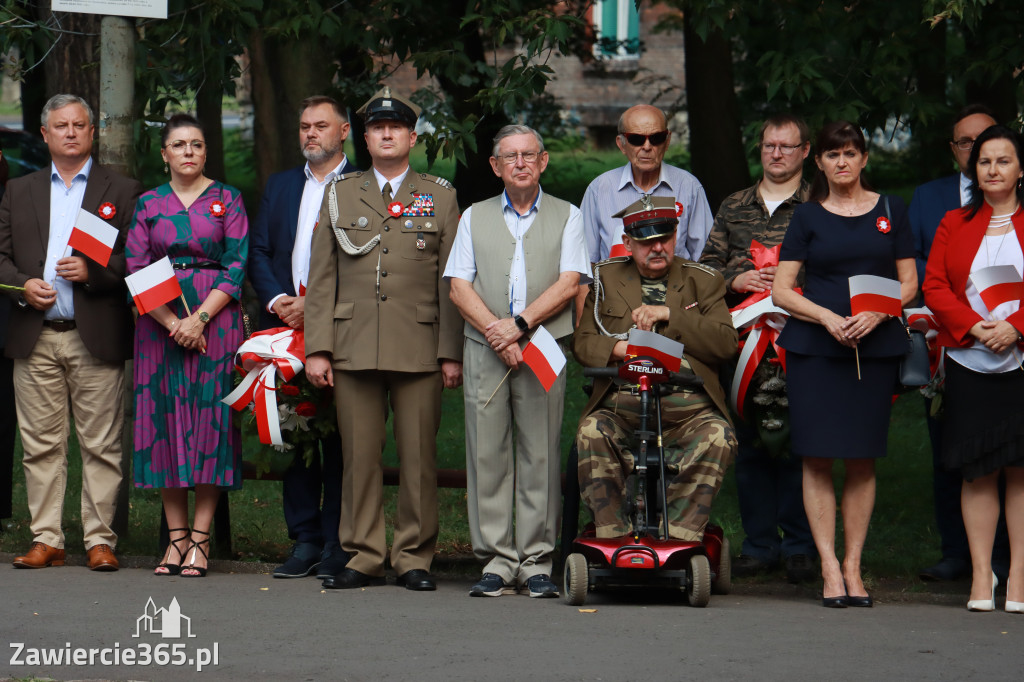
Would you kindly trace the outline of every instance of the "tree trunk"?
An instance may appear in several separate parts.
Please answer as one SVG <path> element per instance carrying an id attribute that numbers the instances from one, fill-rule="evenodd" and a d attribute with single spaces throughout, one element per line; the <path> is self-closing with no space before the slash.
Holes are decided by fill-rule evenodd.
<path id="1" fill-rule="evenodd" d="M 263 187 L 269 175 L 302 162 L 301 150 L 298 145 L 298 107 L 304 97 L 329 92 L 334 68 L 327 56 L 331 54 L 330 47 L 315 41 L 284 41 L 267 38 L 258 30 L 253 32 L 250 42 L 255 160 L 258 186 Z"/>
<path id="2" fill-rule="evenodd" d="M 732 56 L 730 44 L 719 31 L 713 31 L 704 42 L 694 32 L 688 17 L 684 15 L 684 40 L 687 107 L 690 131 L 690 145 L 692 172 L 703 185 L 713 214 L 727 195 L 751 184 L 743 142 L 732 71 Z"/>
<path id="3" fill-rule="evenodd" d="M 214 50 L 215 57 L 205 64 L 205 80 L 196 93 L 196 115 L 205 128 L 205 136 L 208 149 L 204 173 L 207 177 L 226 182 L 224 151 L 224 140 L 222 120 L 222 105 L 224 88 L 225 66 L 222 56 Z"/>
<path id="4" fill-rule="evenodd" d="M 133 110 L 135 55 L 135 23 L 133 18 L 106 16 L 102 18 L 101 64 L 100 69 L 101 93 L 99 113 L 99 136 L 103 144 L 99 158 L 100 163 L 120 174 L 131 177 L 134 169 Z"/>
<path id="5" fill-rule="evenodd" d="M 941 118 L 924 125 L 916 125 L 913 130 L 913 139 L 921 163 L 916 164 L 916 182 L 923 183 L 948 174 L 956 167 L 948 143 L 952 136 L 952 131 L 948 123 L 949 118 Z M 921 101 L 934 104 L 943 104 L 947 101 L 946 94 L 947 70 L 945 61 L 940 57 L 945 55 L 947 31 L 944 24 L 936 29 L 930 29 L 922 24 L 921 30 L 928 31 L 923 43 L 927 48 L 920 51 L 916 57 L 915 76 L 917 87 L 917 94 Z"/>

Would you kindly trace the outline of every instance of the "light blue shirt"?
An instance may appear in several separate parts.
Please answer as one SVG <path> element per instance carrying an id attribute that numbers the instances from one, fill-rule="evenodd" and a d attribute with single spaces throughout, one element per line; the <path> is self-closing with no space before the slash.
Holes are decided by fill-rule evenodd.
<path id="1" fill-rule="evenodd" d="M 71 254 L 68 248 L 68 242 L 84 197 L 84 193 L 93 161 L 90 156 L 83 167 L 72 179 L 71 187 L 66 187 L 54 164 L 51 163 L 50 209 L 49 232 L 46 259 L 44 265 L 43 280 L 55 287 L 57 295 L 55 304 L 44 313 L 44 318 L 50 320 L 74 320 L 73 283 L 56 276 L 56 262 Z"/>
<path id="2" fill-rule="evenodd" d="M 502 213 L 510 233 L 516 241 L 513 261 L 509 274 L 509 292 L 510 316 L 520 315 L 527 305 L 527 292 L 526 267 L 522 240 L 538 214 L 543 195 L 542 190 L 538 190 L 538 195 L 530 209 L 525 215 L 519 215 L 511 204 L 506 191 L 502 195 Z M 590 265 L 587 259 L 586 244 L 583 235 L 581 211 L 576 207 L 570 204 L 570 212 L 562 234 L 559 267 L 559 272 L 577 272 L 581 274 L 580 285 L 590 282 Z M 477 272 L 471 229 L 471 206 L 462 215 L 443 276 L 448 279 L 454 277 L 470 282 L 475 280 Z"/>
<path id="3" fill-rule="evenodd" d="M 641 198 L 644 192 L 634 185 L 631 164 L 605 172 L 594 180 L 587 189 L 581 206 L 588 253 L 591 262 L 595 263 L 607 258 L 613 245 L 622 243 L 623 226 L 621 219 L 612 216 Z M 654 196 L 673 197 L 682 207 L 677 234 L 675 255 L 698 261 L 713 226 L 713 217 L 702 185 L 692 174 L 682 169 L 662 163 L 659 181 L 649 193 Z"/>

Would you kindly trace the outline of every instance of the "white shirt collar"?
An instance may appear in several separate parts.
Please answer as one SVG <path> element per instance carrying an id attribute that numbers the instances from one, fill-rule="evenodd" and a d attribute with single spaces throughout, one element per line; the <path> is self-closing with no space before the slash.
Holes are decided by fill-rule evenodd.
<path id="1" fill-rule="evenodd" d="M 92 157 L 90 155 L 81 169 L 74 176 L 73 181 L 79 177 L 83 177 L 87 181 L 90 173 L 93 161 Z M 54 162 L 51 161 L 51 180 L 58 179 L 63 182 Z"/>
<path id="2" fill-rule="evenodd" d="M 631 163 L 627 163 L 622 169 L 619 183 L 617 189 L 620 190 L 629 185 L 633 185 L 637 191 L 644 192 L 634 184 L 632 168 Z M 659 170 L 659 177 L 658 181 L 654 186 L 651 191 L 664 183 L 674 192 L 675 190 L 665 173 L 666 164 L 663 161 Z"/>
<path id="3" fill-rule="evenodd" d="M 341 169 L 345 166 L 347 159 L 345 154 L 343 154 L 341 161 L 336 167 L 325 176 L 323 183 L 328 182 L 341 175 Z M 308 160 L 304 167 L 305 176 L 307 180 L 312 180 L 319 183 L 311 171 Z"/>

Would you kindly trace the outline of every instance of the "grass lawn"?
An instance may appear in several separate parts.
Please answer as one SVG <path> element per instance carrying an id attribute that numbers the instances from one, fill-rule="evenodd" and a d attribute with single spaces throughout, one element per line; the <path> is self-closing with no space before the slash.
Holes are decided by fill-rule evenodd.
<path id="1" fill-rule="evenodd" d="M 909 393 L 896 402 L 890 431 L 889 456 L 879 461 L 877 501 L 863 561 L 869 576 L 911 580 L 918 570 L 938 557 L 939 541 L 933 525 L 930 451 L 919 397 Z M 234 559 L 275 562 L 284 557 L 290 547 L 281 510 L 281 483 L 272 481 L 246 481 L 242 490 L 230 493 Z M 156 556 L 160 504 L 158 491 L 132 489 L 130 495 L 129 530 L 118 546 L 119 554 Z M 465 490 L 449 489 L 439 491 L 441 530 L 438 552 L 445 556 L 465 556 L 471 552 L 466 514 Z M 438 438 L 440 468 L 464 468 L 463 411 L 461 390 L 444 392 L 442 423 Z M 4 520 L 5 531 L 0 537 L 0 552 L 21 553 L 31 541 L 19 442 L 15 455 L 14 519 Z M 80 485 L 80 460 L 77 454 L 77 442 L 72 438 L 71 468 L 64 515 L 68 550 L 75 555 L 83 553 L 79 505 Z M 715 503 L 712 519 L 724 528 L 736 555 L 743 537 L 731 470 Z M 578 365 L 571 361 L 562 445 L 564 463 L 585 398 L 579 387 L 583 382 Z M 261 447 L 253 429 L 245 426 L 245 452 L 250 453 Z M 386 489 L 386 512 L 390 523 L 394 513 L 396 488 Z M 390 441 L 384 458 L 391 465 L 398 464 Z"/>

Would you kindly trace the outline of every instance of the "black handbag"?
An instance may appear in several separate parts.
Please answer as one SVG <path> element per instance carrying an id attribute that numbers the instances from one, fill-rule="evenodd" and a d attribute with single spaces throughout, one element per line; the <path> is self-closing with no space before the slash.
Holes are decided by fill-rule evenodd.
<path id="1" fill-rule="evenodd" d="M 908 335 L 908 348 L 901 360 L 899 370 L 899 381 L 905 388 L 912 389 L 923 387 L 930 382 L 931 376 L 927 343 L 925 334 L 919 330 L 908 326 L 905 317 L 901 321 Z"/>

